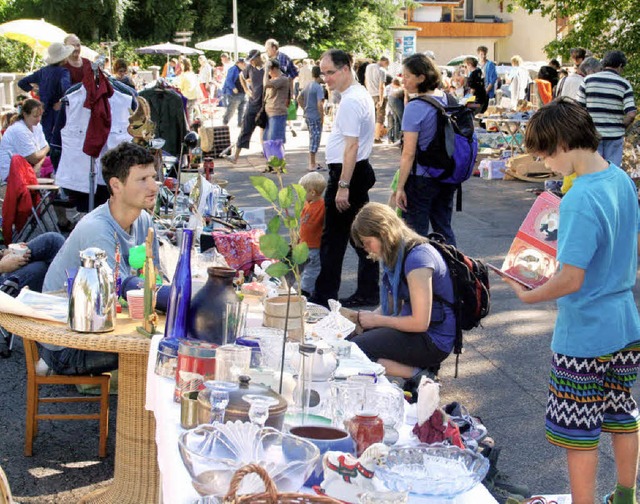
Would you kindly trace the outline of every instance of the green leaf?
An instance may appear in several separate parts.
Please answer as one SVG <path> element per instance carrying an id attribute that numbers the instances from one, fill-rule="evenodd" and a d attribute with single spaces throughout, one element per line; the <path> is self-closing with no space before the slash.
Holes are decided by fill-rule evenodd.
<path id="1" fill-rule="evenodd" d="M 282 262 L 279 262 L 272 264 L 266 269 L 266 273 L 273 277 L 278 278 L 285 276 L 290 270 L 288 266 Z"/>
<path id="2" fill-rule="evenodd" d="M 306 191 L 303 186 L 299 184 L 293 183 L 295 184 L 291 184 L 291 186 L 296 193 L 298 197 L 298 201 L 299 200 L 303 202 L 306 201 Z"/>
<path id="3" fill-rule="evenodd" d="M 292 253 L 292 260 L 294 264 L 300 265 L 304 263 L 308 258 L 309 254 L 309 250 L 308 246 L 306 242 L 302 242 L 293 247 Z"/>
<path id="4" fill-rule="evenodd" d="M 280 190 L 278 195 L 279 203 L 281 208 L 285 209 L 290 207 L 293 201 L 294 193 L 293 189 L 289 185 Z"/>
<path id="5" fill-rule="evenodd" d="M 279 216 L 274 216 L 269 222 L 267 228 L 267 232 L 277 234 L 279 231 L 281 225 L 281 221 Z"/>
<path id="6" fill-rule="evenodd" d="M 267 257 L 274 259 L 282 259 L 286 257 L 289 251 L 289 246 L 284 238 L 277 234 L 267 233 L 269 234 L 262 235 L 259 240 L 261 252 Z"/>
<path id="7" fill-rule="evenodd" d="M 295 215 L 297 219 L 300 219 L 301 218 L 301 214 L 304 206 L 304 204 L 302 201 L 298 200 L 297 202 L 296 200 L 294 207 L 295 211 Z"/>
<path id="8" fill-rule="evenodd" d="M 250 180 L 252 184 L 261 195 L 269 202 L 274 203 L 278 196 L 278 189 L 275 183 L 270 179 L 266 177 L 262 176 L 251 176 Z"/>
<path id="9" fill-rule="evenodd" d="M 284 218 L 284 224 L 287 229 L 291 229 L 291 228 L 296 226 L 298 222 L 296 218 L 291 216 L 288 216 Z"/>

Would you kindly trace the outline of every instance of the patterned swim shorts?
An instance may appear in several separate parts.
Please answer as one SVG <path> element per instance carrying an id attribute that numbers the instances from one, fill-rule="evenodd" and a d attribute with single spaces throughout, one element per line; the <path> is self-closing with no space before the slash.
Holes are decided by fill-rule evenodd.
<path id="1" fill-rule="evenodd" d="M 640 361 L 640 342 L 636 342 L 610 355 L 592 358 L 580 358 L 557 354 L 553 355 L 546 415 L 546 436 L 548 441 L 555 445 L 569 449 L 582 450 L 591 450 L 597 447 L 601 432 L 622 433 L 633 433 L 639 430 L 640 415 L 636 403 L 631 394 L 631 389 L 635 382 Z"/>

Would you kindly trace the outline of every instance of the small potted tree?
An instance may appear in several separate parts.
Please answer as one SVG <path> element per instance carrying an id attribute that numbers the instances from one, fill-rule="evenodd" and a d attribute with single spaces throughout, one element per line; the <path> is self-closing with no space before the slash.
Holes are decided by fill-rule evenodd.
<path id="1" fill-rule="evenodd" d="M 277 278 L 281 278 L 291 273 L 295 280 L 297 295 L 291 296 L 291 286 L 288 286 L 287 295 L 274 303 L 284 305 L 284 313 L 279 313 L 284 319 L 282 346 L 282 360 L 280 372 L 280 392 L 282 392 L 282 384 L 286 344 L 292 308 L 296 317 L 300 317 L 301 337 L 303 337 L 304 330 L 303 319 L 307 301 L 301 296 L 300 287 L 300 266 L 308 259 L 309 251 L 306 242 L 300 242 L 300 235 L 301 215 L 306 197 L 306 191 L 302 186 L 296 183 L 285 185 L 281 176 L 286 173 L 286 162 L 283 157 L 271 156 L 268 160 L 269 171 L 275 174 L 277 183 L 271 178 L 264 176 L 250 176 L 251 183 L 256 189 L 269 203 L 277 215 L 270 219 L 265 234 L 260 237 L 260 247 L 262 252 L 266 257 L 277 261 L 269 266 L 266 271 L 270 275 Z"/>

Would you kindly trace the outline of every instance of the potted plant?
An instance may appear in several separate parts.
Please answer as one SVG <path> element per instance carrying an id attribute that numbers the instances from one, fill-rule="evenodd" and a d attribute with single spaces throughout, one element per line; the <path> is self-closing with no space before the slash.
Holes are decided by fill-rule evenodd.
<path id="1" fill-rule="evenodd" d="M 271 173 L 274 173 L 277 183 L 271 178 L 264 176 L 250 176 L 251 183 L 265 200 L 266 199 L 277 214 L 269 221 L 265 234 L 261 236 L 259 241 L 261 250 L 266 257 L 277 261 L 270 265 L 266 270 L 267 274 L 280 279 L 291 272 L 295 280 L 297 291 L 297 295 L 294 302 L 299 303 L 301 313 L 304 313 L 304 299 L 301 295 L 300 288 L 300 267 L 308 258 L 309 250 L 306 242 L 300 242 L 300 235 L 301 215 L 306 197 L 306 191 L 302 186 L 296 183 L 285 185 L 282 176 L 287 173 L 286 168 L 286 161 L 281 157 L 275 155 L 268 158 L 268 165 Z M 280 374 L 280 394 L 282 391 L 282 385 L 286 342 L 292 299 L 290 286 L 289 285 L 286 301 L 284 328 L 282 344 L 282 358 Z"/>

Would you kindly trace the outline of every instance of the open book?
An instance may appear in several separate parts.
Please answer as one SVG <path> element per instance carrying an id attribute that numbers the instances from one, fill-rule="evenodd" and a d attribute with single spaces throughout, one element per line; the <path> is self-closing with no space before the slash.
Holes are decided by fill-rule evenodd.
<path id="1" fill-rule="evenodd" d="M 556 258 L 560 198 L 549 192 L 543 192 L 535 201 L 519 229 L 501 268 L 489 264 L 491 269 L 500 275 L 511 279 L 528 288 L 535 288 L 545 283 L 555 273 L 558 264 Z"/>

